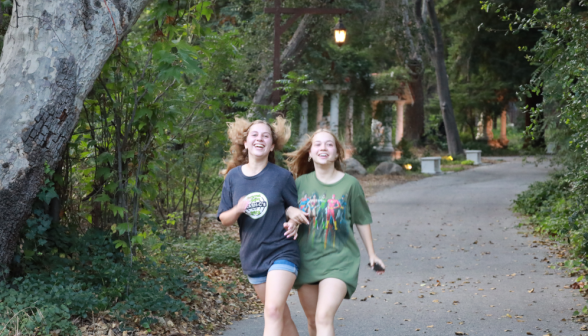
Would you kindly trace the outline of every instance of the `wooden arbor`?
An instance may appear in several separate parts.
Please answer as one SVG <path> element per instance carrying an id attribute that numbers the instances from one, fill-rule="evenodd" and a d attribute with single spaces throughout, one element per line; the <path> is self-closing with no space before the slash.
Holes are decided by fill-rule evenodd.
<path id="1" fill-rule="evenodd" d="M 285 8 L 281 7 L 281 0 L 274 0 L 274 8 L 265 8 L 264 13 L 274 14 L 274 41 L 273 70 L 274 90 L 272 94 L 271 101 L 274 105 L 278 105 L 280 101 L 280 93 L 278 89 L 278 82 L 281 78 L 280 63 L 281 48 L 280 41 L 281 36 L 287 29 L 291 27 L 296 20 L 301 16 L 305 14 L 328 14 L 341 15 L 347 13 L 349 10 L 332 8 Z M 283 25 L 281 22 L 281 14 L 292 15 Z"/>

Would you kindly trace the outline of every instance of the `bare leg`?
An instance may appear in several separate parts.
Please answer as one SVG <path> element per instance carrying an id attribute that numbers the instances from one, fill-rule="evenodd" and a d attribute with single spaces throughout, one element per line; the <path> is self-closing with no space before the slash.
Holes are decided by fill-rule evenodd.
<path id="1" fill-rule="evenodd" d="M 336 312 L 345 296 L 347 292 L 346 284 L 341 280 L 332 278 L 328 278 L 321 281 L 318 286 L 318 297 L 316 301 L 316 307 L 313 314 L 312 310 L 313 294 L 310 290 L 306 291 L 304 287 L 302 296 L 299 289 L 299 295 L 306 315 L 309 316 L 314 317 L 316 328 L 316 334 L 310 333 L 311 336 L 334 336 L 334 319 Z M 309 312 L 305 311 L 309 308 Z"/>
<path id="2" fill-rule="evenodd" d="M 319 285 L 302 285 L 298 290 L 298 294 L 300 302 L 307 318 L 309 335 L 312 336 L 316 336 L 317 332 L 315 319 L 316 315 L 316 310 L 318 301 L 318 297 Z"/>
<path id="3" fill-rule="evenodd" d="M 276 270 L 268 273 L 266 284 L 254 285 L 257 294 L 264 305 L 264 314 L 265 322 L 264 335 L 299 336 L 294 323 L 291 318 L 290 310 L 287 305 L 286 301 L 295 279 L 295 275 L 289 271 Z"/>

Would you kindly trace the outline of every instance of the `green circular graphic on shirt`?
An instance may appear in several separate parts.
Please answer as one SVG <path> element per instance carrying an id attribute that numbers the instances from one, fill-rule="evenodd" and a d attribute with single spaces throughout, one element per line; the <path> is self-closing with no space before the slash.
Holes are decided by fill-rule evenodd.
<path id="1" fill-rule="evenodd" d="M 257 219 L 263 217 L 267 211 L 268 206 L 268 202 L 266 196 L 259 192 L 254 192 L 246 196 L 246 199 L 250 202 L 246 209 L 245 213 L 252 218 Z"/>

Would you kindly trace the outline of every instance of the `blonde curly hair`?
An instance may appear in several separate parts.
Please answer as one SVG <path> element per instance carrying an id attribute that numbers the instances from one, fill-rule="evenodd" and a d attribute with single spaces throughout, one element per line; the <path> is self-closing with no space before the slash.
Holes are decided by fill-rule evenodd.
<path id="1" fill-rule="evenodd" d="M 225 161 L 226 165 L 226 169 L 221 172 L 225 177 L 229 171 L 238 166 L 248 163 L 248 154 L 244 144 L 247 138 L 249 130 L 253 124 L 265 124 L 270 128 L 272 135 L 272 142 L 274 145 L 274 150 L 281 150 L 291 137 L 291 125 L 289 121 L 278 115 L 275 122 L 271 124 L 264 120 L 260 120 L 250 121 L 244 118 L 236 117 L 234 122 L 227 122 L 228 129 L 227 132 L 231 145 L 228 158 Z M 271 151 L 268 158 L 268 162 L 275 163 L 275 151 Z"/>
<path id="2" fill-rule="evenodd" d="M 319 133 L 328 133 L 332 135 L 335 140 L 335 143 L 338 156 L 335 162 L 335 169 L 344 172 L 345 163 L 344 165 L 345 152 L 344 147 L 335 135 L 334 133 L 327 129 L 318 129 L 310 136 L 300 148 L 293 152 L 285 154 L 288 167 L 295 179 L 301 176 L 314 171 L 315 170 L 314 163 L 309 159 L 310 149 L 311 149 L 314 136 Z"/>

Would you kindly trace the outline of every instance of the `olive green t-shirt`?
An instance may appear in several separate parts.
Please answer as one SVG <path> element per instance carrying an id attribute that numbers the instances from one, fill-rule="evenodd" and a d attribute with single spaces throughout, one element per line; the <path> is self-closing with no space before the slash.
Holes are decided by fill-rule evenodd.
<path id="1" fill-rule="evenodd" d="M 360 260 L 360 253 L 353 232 L 353 225 L 372 224 L 372 217 L 362 188 L 357 179 L 347 174 L 339 181 L 333 184 L 324 184 L 317 179 L 315 171 L 297 178 L 296 185 L 298 192 L 298 204 L 300 209 L 310 213 L 310 225 L 301 225 L 298 232 L 298 239 L 301 259 L 299 273 L 294 286 L 296 289 L 305 284 L 313 284 L 327 278 L 338 278 L 347 284 L 347 300 L 351 297 L 357 286 Z"/>

